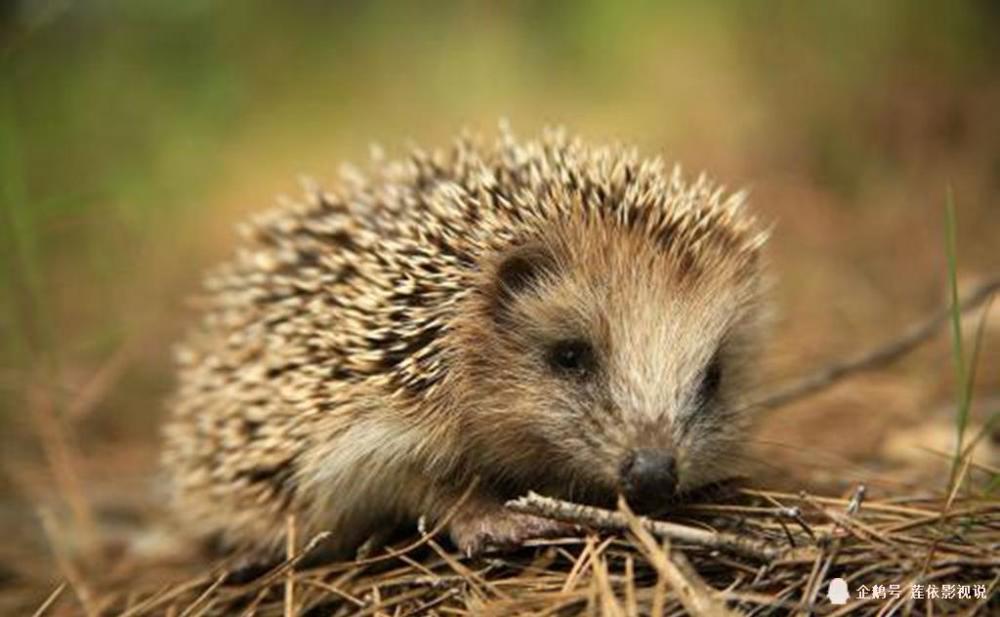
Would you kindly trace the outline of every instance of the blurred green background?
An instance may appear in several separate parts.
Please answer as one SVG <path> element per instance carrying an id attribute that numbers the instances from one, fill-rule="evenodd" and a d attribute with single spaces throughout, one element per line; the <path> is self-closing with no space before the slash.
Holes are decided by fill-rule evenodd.
<path id="1" fill-rule="evenodd" d="M 40 445 L 48 431 L 64 431 L 83 485 L 121 478 L 124 469 L 146 473 L 155 457 L 154 439 L 171 383 L 170 345 L 194 318 L 185 300 L 198 289 L 199 271 L 232 249 L 232 227 L 244 213 L 271 206 L 279 193 L 297 194 L 300 173 L 331 183 L 342 160 L 365 161 L 372 140 L 399 154 L 410 141 L 443 146 L 463 126 L 490 133 L 502 116 L 523 136 L 558 123 L 593 140 L 623 140 L 737 186 L 749 186 L 756 209 L 776 226 L 771 254 L 779 283 L 780 326 L 768 355 L 776 377 L 868 343 L 944 301 L 943 202 L 950 182 L 958 201 L 960 273 L 964 282 L 998 269 L 1000 232 L 1000 4 L 993 2 L 695 2 L 193 2 L 21 0 L 0 4 L 0 426 L 4 487 L 40 500 L 52 483 L 47 468 L 57 456 Z M 918 414 L 950 387 L 946 343 L 916 368 L 887 377 L 853 399 L 852 413 L 893 421 Z M 986 353 L 986 385 L 1000 373 Z"/>

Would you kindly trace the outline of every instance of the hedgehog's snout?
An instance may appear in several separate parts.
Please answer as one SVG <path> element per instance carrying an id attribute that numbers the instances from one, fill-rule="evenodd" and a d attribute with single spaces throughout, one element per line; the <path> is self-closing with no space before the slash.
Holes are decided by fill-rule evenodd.
<path id="1" fill-rule="evenodd" d="M 642 448 L 630 452 L 622 463 L 620 471 L 620 485 L 625 498 L 633 509 L 641 513 L 649 513 L 667 502 L 675 495 L 678 485 L 678 475 L 676 461 L 671 451 L 663 448 Z"/>

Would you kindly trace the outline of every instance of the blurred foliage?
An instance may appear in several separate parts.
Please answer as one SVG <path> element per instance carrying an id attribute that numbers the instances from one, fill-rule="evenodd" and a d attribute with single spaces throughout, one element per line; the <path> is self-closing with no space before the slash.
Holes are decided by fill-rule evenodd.
<path id="1" fill-rule="evenodd" d="M 549 121 L 593 134 L 620 137 L 714 168 L 752 178 L 768 167 L 804 177 L 833 195 L 839 207 L 850 208 L 891 178 L 899 184 L 927 174 L 927 160 L 944 160 L 942 175 L 967 167 L 981 182 L 955 178 L 970 203 L 995 198 L 1000 172 L 1000 140 L 978 138 L 983 102 L 996 100 L 999 10 L 993 1 L 950 3 L 915 1 L 808 3 L 785 1 L 743 3 L 665 2 L 475 2 L 467 3 L 114 1 L 26 0 L 2 4 L 0 26 L 0 370 L 16 377 L 40 364 L 99 364 L 133 329 L 158 324 L 141 314 L 176 308 L 207 253 L 217 253 L 213 225 L 232 220 L 232 203 L 259 209 L 299 171 L 327 174 L 341 158 L 358 158 L 369 138 L 399 144 L 410 138 L 438 143 L 464 124 L 489 129 L 503 115 L 525 132 Z"/>

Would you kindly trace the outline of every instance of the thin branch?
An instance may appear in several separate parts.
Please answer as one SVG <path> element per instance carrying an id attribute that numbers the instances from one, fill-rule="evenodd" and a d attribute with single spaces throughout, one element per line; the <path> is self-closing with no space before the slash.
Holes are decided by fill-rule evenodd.
<path id="1" fill-rule="evenodd" d="M 83 483 L 80 476 L 81 472 L 80 458 L 70 442 L 69 432 L 62 417 L 58 413 L 50 393 L 40 388 L 32 386 L 29 391 L 30 407 L 40 443 L 60 496 L 66 500 L 74 519 L 75 527 L 74 532 L 84 546 L 92 547 L 97 536 L 97 527 L 90 502 L 83 488 Z"/>
<path id="2" fill-rule="evenodd" d="M 867 490 L 864 485 L 859 485 L 855 490 L 846 508 L 846 513 L 843 518 L 835 518 L 834 537 L 829 553 L 823 561 L 823 549 L 817 557 L 817 566 L 822 559 L 822 566 L 813 569 L 803 591 L 803 602 L 800 615 L 811 613 L 816 604 L 816 598 L 830 570 L 842 547 L 843 538 L 836 533 L 837 528 L 846 529 L 848 520 L 858 514 L 864 501 Z"/>
<path id="3" fill-rule="evenodd" d="M 57 531 L 58 527 L 54 516 L 50 510 L 41 507 L 38 512 L 42 527 L 48 541 L 58 568 L 75 593 L 86 615 L 90 617 L 94 617 L 100 613 L 97 609 L 93 592 L 84 579 L 77 566 L 70 557 Z"/>
<path id="4" fill-rule="evenodd" d="M 652 534 L 662 539 L 687 543 L 730 552 L 762 561 L 772 561 L 787 554 L 787 550 L 756 540 L 732 534 L 710 531 L 700 528 L 639 517 L 640 524 Z M 558 500 L 530 492 L 527 496 L 507 502 L 506 507 L 513 511 L 576 524 L 597 530 L 621 532 L 630 529 L 628 518 L 620 512 Z"/>
<path id="5" fill-rule="evenodd" d="M 64 581 L 57 586 L 53 591 L 36 610 L 33 614 L 33 617 L 41 617 L 58 599 L 67 586 L 68 582 Z"/>
<path id="6" fill-rule="evenodd" d="M 933 336 L 948 322 L 952 309 L 950 305 L 940 309 L 924 321 L 910 327 L 899 336 L 873 348 L 827 366 L 809 375 L 792 381 L 775 389 L 749 406 L 763 409 L 775 409 L 833 386 L 843 379 L 864 371 L 884 366 L 902 357 Z M 981 305 L 1000 290 L 1000 276 L 991 278 L 977 286 L 958 303 L 960 312 L 965 313 Z"/>
<path id="7" fill-rule="evenodd" d="M 294 589 L 294 564 L 287 569 L 284 590 L 284 613 L 285 617 L 294 617 L 295 612 Z M 295 559 L 297 546 L 297 531 L 296 518 L 294 514 L 288 514 L 287 519 L 286 556 L 286 561 L 290 563 Z"/>
<path id="8" fill-rule="evenodd" d="M 195 611 L 199 609 L 208 602 L 211 597 L 219 588 L 224 583 L 226 576 L 225 572 L 217 577 L 214 582 L 207 587 L 181 614 L 180 617 L 188 617 L 196 614 Z"/>
<path id="9" fill-rule="evenodd" d="M 90 415 L 104 400 L 108 394 L 119 382 L 127 369 L 137 350 L 140 342 L 136 341 L 130 341 L 116 350 L 108 359 L 103 362 L 71 400 L 67 402 L 66 416 L 74 421 L 78 421 Z"/>
<path id="10" fill-rule="evenodd" d="M 256 589 L 274 584 L 279 579 L 284 577 L 287 573 L 298 565 L 302 560 L 316 549 L 321 544 L 331 537 L 332 533 L 328 531 L 322 531 L 315 535 L 306 545 L 306 546 L 293 557 L 286 560 L 263 576 L 240 587 Z"/>
<path id="11" fill-rule="evenodd" d="M 730 617 L 740 614 L 726 608 L 725 603 L 712 596 L 713 590 L 694 569 L 680 551 L 670 550 L 668 543 L 662 547 L 657 544 L 645 519 L 635 516 L 628 507 L 624 499 L 619 498 L 619 512 L 636 540 L 637 546 L 657 572 L 662 581 L 666 581 L 675 592 L 686 610 L 693 615 L 703 615 L 711 617 Z"/>

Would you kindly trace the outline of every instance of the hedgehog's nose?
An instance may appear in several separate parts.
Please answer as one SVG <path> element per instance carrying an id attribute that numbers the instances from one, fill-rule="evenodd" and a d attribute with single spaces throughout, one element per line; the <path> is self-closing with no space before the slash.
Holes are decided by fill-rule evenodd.
<path id="1" fill-rule="evenodd" d="M 677 488 L 677 468 L 675 459 L 669 450 L 648 448 L 635 450 L 625 460 L 621 469 L 621 484 L 624 495 L 630 506 L 638 512 L 647 513 L 666 503 L 674 495 Z"/>

